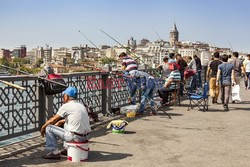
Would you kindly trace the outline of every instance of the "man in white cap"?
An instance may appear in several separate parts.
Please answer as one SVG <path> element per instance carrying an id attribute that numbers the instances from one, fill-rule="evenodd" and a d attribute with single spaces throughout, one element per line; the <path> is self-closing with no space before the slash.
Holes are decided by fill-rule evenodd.
<path id="1" fill-rule="evenodd" d="M 76 100 L 77 96 L 77 89 L 74 87 L 68 87 L 63 93 L 63 100 L 65 104 L 62 105 L 59 109 L 55 116 L 54 116 L 50 119 L 42 126 L 41 130 L 41 134 L 44 138 L 44 134 L 46 137 L 46 149 L 50 152 L 42 157 L 48 159 L 60 159 L 61 156 L 59 151 L 58 148 L 57 142 L 57 138 L 60 138 L 68 142 L 83 142 L 87 140 L 88 140 L 88 135 L 91 131 L 88 114 L 86 109 L 84 105 Z M 58 127 L 63 124 L 64 123 L 65 123 L 64 127 L 68 127 L 63 129 L 64 128 Z"/>

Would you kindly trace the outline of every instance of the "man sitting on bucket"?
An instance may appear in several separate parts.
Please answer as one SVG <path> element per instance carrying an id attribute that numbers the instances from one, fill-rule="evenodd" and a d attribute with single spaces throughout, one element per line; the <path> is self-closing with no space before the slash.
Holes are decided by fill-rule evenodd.
<path id="1" fill-rule="evenodd" d="M 57 140 L 59 138 L 60 138 L 67 142 L 83 142 L 87 140 L 88 140 L 88 134 L 91 130 L 87 111 L 84 105 L 76 100 L 77 96 L 77 89 L 74 87 L 68 87 L 63 93 L 63 101 L 64 103 L 59 109 L 55 116 L 54 116 L 50 119 L 42 126 L 41 130 L 41 134 L 44 138 L 44 134 L 46 137 L 46 150 L 50 151 L 49 153 L 43 156 L 43 158 L 48 159 L 60 159 L 61 154 L 58 149 Z M 64 129 L 60 127 L 64 122 Z"/>

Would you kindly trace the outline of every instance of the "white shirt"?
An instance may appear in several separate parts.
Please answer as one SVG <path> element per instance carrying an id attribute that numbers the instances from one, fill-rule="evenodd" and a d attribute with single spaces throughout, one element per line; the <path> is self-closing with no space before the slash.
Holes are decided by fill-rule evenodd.
<path id="1" fill-rule="evenodd" d="M 250 60 L 247 60 L 243 63 L 246 69 L 246 72 L 250 72 Z"/>
<path id="2" fill-rule="evenodd" d="M 81 103 L 75 100 L 72 100 L 62 105 L 59 109 L 57 113 L 60 116 L 64 118 L 65 118 L 65 123 L 67 127 L 67 130 L 71 132 L 75 132 L 81 134 L 86 134 L 90 132 L 91 131 L 89 119 L 87 111 L 84 105 Z"/>

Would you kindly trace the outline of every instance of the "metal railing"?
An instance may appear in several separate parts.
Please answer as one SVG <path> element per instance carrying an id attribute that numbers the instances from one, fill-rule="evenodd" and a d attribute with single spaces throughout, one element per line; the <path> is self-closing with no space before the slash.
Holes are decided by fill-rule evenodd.
<path id="1" fill-rule="evenodd" d="M 1 94 L 0 99 L 0 141 L 28 134 L 34 132 L 39 131 L 41 127 L 47 119 L 51 117 L 56 113 L 63 102 L 62 93 L 48 96 L 44 94 L 44 91 L 40 84 L 39 80 L 35 77 L 27 76 L 7 76 L 5 77 L 1 77 L 1 79 L 17 84 L 26 88 L 26 90 L 22 91 L 6 85 L 1 84 L 0 91 Z M 86 72 L 82 73 L 62 74 L 68 86 L 75 86 L 78 90 L 78 100 L 92 107 L 95 112 L 105 115 L 111 111 L 111 107 L 120 107 L 128 104 L 128 98 L 127 83 L 123 79 L 122 75 L 116 73 L 100 72 Z M 136 94 L 139 101 L 140 93 Z"/>

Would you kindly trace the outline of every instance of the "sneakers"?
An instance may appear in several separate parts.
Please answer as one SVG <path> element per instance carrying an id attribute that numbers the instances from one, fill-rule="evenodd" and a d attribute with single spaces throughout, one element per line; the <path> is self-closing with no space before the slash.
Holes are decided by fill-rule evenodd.
<path id="1" fill-rule="evenodd" d="M 56 154 L 52 154 L 54 153 L 53 152 L 49 153 L 45 155 L 42 156 L 42 158 L 47 159 L 57 159 L 57 160 L 61 158 L 61 157 L 60 153 Z"/>
<path id="2" fill-rule="evenodd" d="M 223 105 L 224 111 L 229 111 L 228 105 Z"/>

